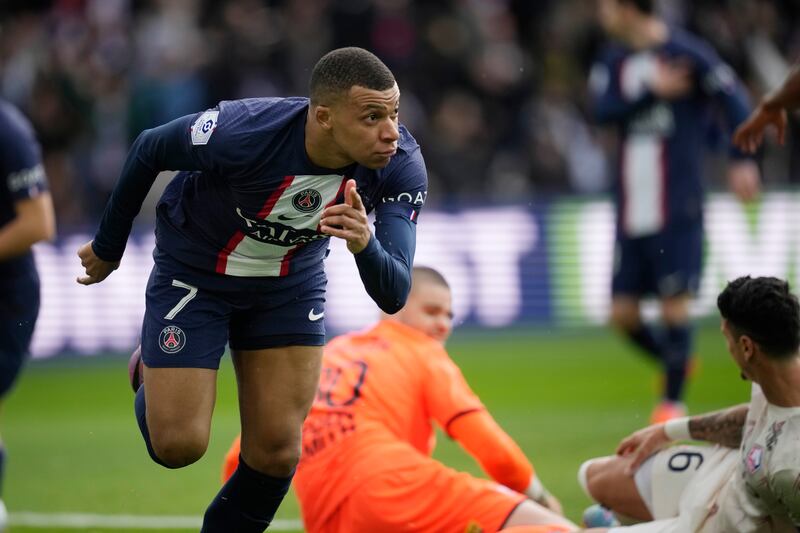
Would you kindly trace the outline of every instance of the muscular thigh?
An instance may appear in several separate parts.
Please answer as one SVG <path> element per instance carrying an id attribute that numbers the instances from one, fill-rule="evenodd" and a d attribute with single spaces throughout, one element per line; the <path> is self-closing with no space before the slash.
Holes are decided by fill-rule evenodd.
<path id="1" fill-rule="evenodd" d="M 701 271 L 703 238 L 702 226 L 693 225 L 688 227 L 670 228 L 659 234 L 649 246 L 648 252 L 649 260 L 652 265 L 656 294 L 661 298 L 668 298 L 683 294 L 695 294 L 698 289 Z"/>
<path id="2" fill-rule="evenodd" d="M 239 403 L 242 426 L 241 453 L 247 463 L 255 467 L 273 461 L 272 454 L 290 449 L 299 451 L 302 424 L 309 410 L 318 386 L 322 355 L 322 346 L 289 346 L 256 350 L 232 350 L 239 392 Z"/>

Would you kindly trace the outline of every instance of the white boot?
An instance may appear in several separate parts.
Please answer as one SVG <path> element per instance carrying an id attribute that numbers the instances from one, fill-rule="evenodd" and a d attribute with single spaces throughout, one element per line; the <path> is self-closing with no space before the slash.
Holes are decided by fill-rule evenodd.
<path id="1" fill-rule="evenodd" d="M 7 531 L 8 523 L 8 514 L 5 506 L 2 500 L 0 500 L 0 533 Z"/>

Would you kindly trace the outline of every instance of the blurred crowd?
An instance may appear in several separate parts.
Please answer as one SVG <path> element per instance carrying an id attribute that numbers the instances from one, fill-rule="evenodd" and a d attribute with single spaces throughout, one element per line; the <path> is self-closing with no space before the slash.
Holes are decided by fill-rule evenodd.
<path id="1" fill-rule="evenodd" d="M 130 143 L 142 129 L 213 106 L 218 100 L 257 96 L 306 95 L 310 70 L 321 55 L 333 48 L 350 45 L 363 46 L 379 55 L 395 73 L 401 89 L 401 119 L 419 140 L 430 171 L 431 203 L 514 201 L 564 193 L 595 194 L 609 189 L 609 158 L 614 136 L 591 125 L 586 110 L 586 79 L 593 57 L 604 38 L 595 24 L 595 3 L 587 0 L 6 0 L 0 6 L 0 93 L 23 109 L 35 125 L 42 144 L 60 224 L 71 226 L 95 223 L 115 182 Z M 662 0 L 661 12 L 668 20 L 705 36 L 745 80 L 754 98 L 781 81 L 789 64 L 800 56 L 800 3 L 793 0 Z M 800 167 L 790 159 L 796 150 L 773 150 L 765 162 L 767 181 L 785 183 L 800 180 Z"/>

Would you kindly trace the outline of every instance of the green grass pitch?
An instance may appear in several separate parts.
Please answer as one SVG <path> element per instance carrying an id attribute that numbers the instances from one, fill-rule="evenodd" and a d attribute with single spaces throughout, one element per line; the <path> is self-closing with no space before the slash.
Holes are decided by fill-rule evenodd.
<path id="1" fill-rule="evenodd" d="M 73 358 L 31 363 L 3 409 L 3 434 L 9 454 L 3 497 L 10 511 L 200 516 L 218 487 L 221 458 L 238 430 L 235 389 L 229 360 L 226 356 L 220 377 L 211 444 L 204 458 L 196 464 L 174 472 L 158 467 L 149 460 L 132 414 L 133 395 L 127 383 L 126 359 L 118 357 Z M 657 384 L 655 367 L 606 330 L 590 330 L 568 333 L 482 332 L 457 332 L 448 349 L 492 414 L 527 453 L 545 484 L 560 498 L 567 515 L 577 521 L 588 502 L 576 483 L 576 469 L 585 458 L 612 453 L 618 440 L 646 422 L 654 401 Z M 722 335 L 710 322 L 698 332 L 697 352 L 700 362 L 691 383 L 688 404 L 693 414 L 748 400 L 749 391 L 726 352 Z M 481 474 L 477 465 L 456 445 L 440 434 L 436 456 L 453 467 Z M 292 519 L 300 517 L 296 501 L 290 495 L 276 518 Z M 12 531 L 76 531 L 13 526 Z"/>

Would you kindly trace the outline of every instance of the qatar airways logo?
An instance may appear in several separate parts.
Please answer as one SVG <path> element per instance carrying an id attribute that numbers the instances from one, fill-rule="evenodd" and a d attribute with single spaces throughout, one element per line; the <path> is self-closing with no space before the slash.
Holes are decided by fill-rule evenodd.
<path id="1" fill-rule="evenodd" d="M 395 196 L 390 196 L 382 197 L 382 203 L 393 202 L 405 202 L 411 204 L 420 206 L 424 205 L 428 192 L 426 189 L 425 191 L 409 192 L 404 192 L 400 193 Z"/>
<path id="2" fill-rule="evenodd" d="M 237 215 L 244 221 L 247 229 L 246 235 L 262 242 L 282 246 L 294 246 L 300 244 L 304 244 L 316 240 L 327 238 L 327 236 L 319 233 L 312 229 L 300 229 L 291 227 L 280 223 L 248 218 L 242 212 L 237 206 L 236 211 Z"/>
<path id="3" fill-rule="evenodd" d="M 675 124 L 674 115 L 670 106 L 664 103 L 659 103 L 644 110 L 637 114 L 633 120 L 629 124 L 628 131 L 630 134 L 653 135 L 658 135 L 664 137 L 671 135 L 675 128 Z"/>

